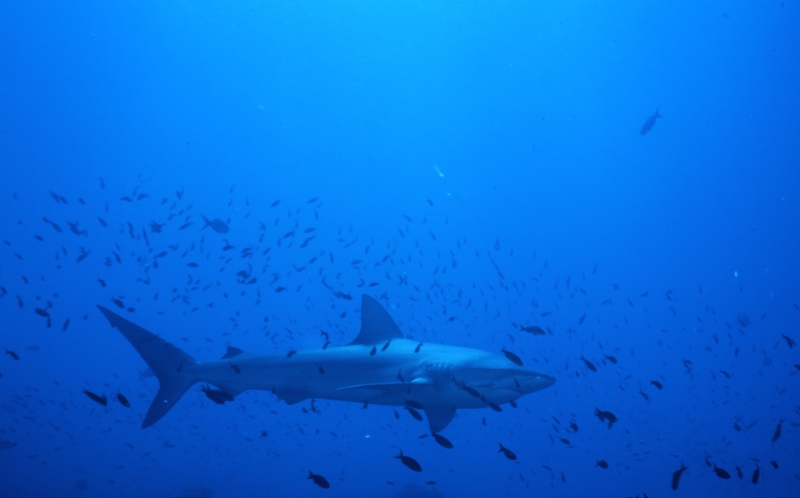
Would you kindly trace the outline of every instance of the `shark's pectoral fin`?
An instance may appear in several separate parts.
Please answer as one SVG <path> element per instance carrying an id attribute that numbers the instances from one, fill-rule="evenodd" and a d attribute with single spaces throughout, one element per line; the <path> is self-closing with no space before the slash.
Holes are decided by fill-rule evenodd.
<path id="1" fill-rule="evenodd" d="M 430 379 L 424 378 L 416 378 L 409 382 L 395 382 L 383 383 L 361 384 L 348 386 L 337 389 L 338 390 L 367 389 L 380 391 L 388 395 L 392 395 L 394 394 L 401 395 L 408 394 L 412 388 L 433 385 L 433 383 Z"/>
<path id="2" fill-rule="evenodd" d="M 307 391 L 303 390 L 285 389 L 283 390 L 273 390 L 273 393 L 280 399 L 284 401 L 289 405 L 296 404 L 305 400 L 310 397 Z"/>
<path id="3" fill-rule="evenodd" d="M 446 428 L 452 420 L 457 409 L 453 406 L 437 405 L 428 405 L 424 409 L 429 422 L 430 429 L 432 433 L 437 433 Z"/>
<path id="4" fill-rule="evenodd" d="M 235 357 L 245 353 L 244 352 L 244 351 L 238 348 L 232 346 L 228 346 L 225 355 L 223 355 L 221 359 L 227 359 Z"/>

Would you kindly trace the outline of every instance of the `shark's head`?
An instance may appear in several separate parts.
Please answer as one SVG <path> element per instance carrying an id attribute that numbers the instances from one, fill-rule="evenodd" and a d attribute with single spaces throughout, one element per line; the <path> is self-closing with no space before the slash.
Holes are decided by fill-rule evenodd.
<path id="1" fill-rule="evenodd" d="M 469 393 L 474 397 L 476 392 L 495 403 L 500 404 L 516 399 L 524 395 L 552 386 L 556 382 L 553 377 L 514 364 L 506 358 L 492 353 L 476 350 L 462 350 L 466 353 L 461 357 L 461 361 L 456 361 L 449 365 L 448 371 L 456 388 Z"/>
<path id="2" fill-rule="evenodd" d="M 515 373 L 514 377 L 519 384 L 519 390 L 521 394 L 527 394 L 541 390 L 551 386 L 555 383 L 555 378 L 548 375 L 525 369 L 520 369 Z"/>

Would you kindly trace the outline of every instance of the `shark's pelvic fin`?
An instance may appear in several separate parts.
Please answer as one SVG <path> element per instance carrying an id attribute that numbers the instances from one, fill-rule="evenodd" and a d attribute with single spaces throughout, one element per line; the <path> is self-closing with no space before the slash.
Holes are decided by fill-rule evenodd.
<path id="1" fill-rule="evenodd" d="M 425 406 L 424 410 L 428 419 L 431 432 L 438 433 L 447 427 L 454 417 L 456 410 L 454 406 L 433 405 L 429 406 Z"/>
<path id="2" fill-rule="evenodd" d="M 228 346 L 225 355 L 223 355 L 221 359 L 227 359 L 235 357 L 245 353 L 244 352 L 244 351 L 238 348 L 232 346 Z"/>
<path id="3" fill-rule="evenodd" d="M 117 328 L 134 347 L 139 353 L 159 380 L 160 387 L 143 421 L 142 429 L 152 425 L 165 415 L 181 397 L 197 380 L 192 372 L 196 362 L 191 356 L 179 348 L 150 332 L 103 307 L 98 305 L 99 309 L 109 321 L 112 327 Z"/>
<path id="4" fill-rule="evenodd" d="M 373 298 L 367 295 L 362 295 L 362 322 L 361 329 L 358 335 L 349 345 L 373 345 L 385 342 L 392 339 L 401 339 L 404 337 L 397 325 L 380 303 Z"/>

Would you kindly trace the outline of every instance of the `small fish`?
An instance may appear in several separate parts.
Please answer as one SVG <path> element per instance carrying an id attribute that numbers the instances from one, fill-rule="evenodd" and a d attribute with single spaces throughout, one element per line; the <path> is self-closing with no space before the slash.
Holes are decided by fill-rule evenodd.
<path id="1" fill-rule="evenodd" d="M 618 421 L 617 417 L 611 412 L 607 411 L 602 411 L 598 408 L 596 408 L 595 414 L 600 420 L 602 422 L 608 421 L 608 426 L 610 430 L 611 426 Z"/>
<path id="2" fill-rule="evenodd" d="M 786 340 L 787 344 L 790 349 L 792 348 L 796 345 L 796 341 L 784 334 L 781 334 L 782 337 Z"/>
<path id="3" fill-rule="evenodd" d="M 602 468 L 602 469 L 606 469 L 609 467 L 608 463 L 604 460 L 598 460 L 600 461 L 596 461 L 596 466 Z"/>
<path id="4" fill-rule="evenodd" d="M 297 354 L 297 351 L 293 350 L 290 350 L 287 354 L 286 358 L 290 358 L 296 354 Z"/>
<path id="5" fill-rule="evenodd" d="M 743 474 L 741 469 L 739 468 L 741 467 L 736 466 L 736 470 L 738 478 L 741 479 L 743 478 Z"/>
<path id="6" fill-rule="evenodd" d="M 211 389 L 208 385 L 204 385 L 201 390 L 207 397 L 215 403 L 221 405 L 227 402 L 233 401 L 235 398 L 228 393 L 224 391 L 216 389 Z"/>
<path id="7" fill-rule="evenodd" d="M 102 405 L 103 406 L 107 406 L 107 398 L 104 394 L 102 397 L 92 392 L 85 389 L 83 391 L 84 395 L 85 394 L 92 400 Z"/>
<path id="8" fill-rule="evenodd" d="M 377 352 L 377 350 L 376 346 L 373 346 L 372 350 L 370 352 L 370 356 L 374 356 Z"/>
<path id="9" fill-rule="evenodd" d="M 405 403 L 406 405 L 419 410 L 423 410 L 425 408 L 420 403 L 413 400 L 407 400 L 406 398 Z"/>
<path id="10" fill-rule="evenodd" d="M 216 232 L 222 234 L 229 232 L 229 227 L 226 222 L 222 220 L 217 218 L 210 220 L 201 214 L 205 224 L 201 229 L 202 230 L 209 227 Z"/>
<path id="11" fill-rule="evenodd" d="M 315 484 L 324 489 L 329 489 L 330 485 L 328 481 L 323 476 L 315 474 L 309 470 L 309 476 L 306 478 L 312 480 Z"/>
<path id="12" fill-rule="evenodd" d="M 605 355 L 605 358 L 613 364 L 617 364 L 617 359 L 613 356 Z"/>
<path id="13" fill-rule="evenodd" d="M 779 469 L 779 467 L 778 463 L 774 460 L 770 461 L 770 462 L 774 469 Z"/>
<path id="14" fill-rule="evenodd" d="M 503 348 L 502 350 L 501 350 L 508 360 L 509 360 L 516 365 L 521 366 L 523 366 L 523 363 L 521 359 L 515 354 Z"/>
<path id="15" fill-rule="evenodd" d="M 663 385 L 657 380 L 651 380 L 650 383 L 658 389 L 661 390 L 663 389 Z"/>
<path id="16" fill-rule="evenodd" d="M 652 129 L 656 122 L 658 118 L 662 117 L 659 112 L 660 108 L 658 108 L 655 113 L 655 114 L 648 117 L 646 121 L 643 125 L 640 131 L 640 134 L 643 135 L 647 134 Z"/>
<path id="17" fill-rule="evenodd" d="M 241 373 L 241 368 L 236 365 L 232 363 L 230 363 L 230 367 L 238 374 Z"/>
<path id="18" fill-rule="evenodd" d="M 13 351 L 6 349 L 5 354 L 9 355 L 15 360 L 19 360 L 19 357 L 17 353 Z"/>
<path id="19" fill-rule="evenodd" d="M 123 394 L 119 393 L 118 392 L 117 397 L 118 400 L 124 407 L 129 408 L 131 406 L 128 400 Z"/>
<path id="20" fill-rule="evenodd" d="M 421 415 L 418 411 L 413 408 L 409 406 L 404 407 L 412 416 L 414 418 L 419 421 L 422 421 L 423 419 Z"/>
<path id="21" fill-rule="evenodd" d="M 597 369 L 593 363 L 581 356 L 581 360 L 585 363 L 586 367 L 593 372 L 597 372 Z"/>
<path id="22" fill-rule="evenodd" d="M 432 435 L 435 441 L 441 446 L 447 449 L 452 449 L 453 447 L 452 443 L 446 438 L 436 433 L 432 433 Z"/>
<path id="23" fill-rule="evenodd" d="M 424 343 L 419 343 L 416 347 L 414 351 L 414 353 L 418 353 L 420 350 L 420 349 L 423 344 Z M 800 369 L 800 367 L 797 368 Z"/>
<path id="24" fill-rule="evenodd" d="M 534 326 L 529 326 L 521 327 L 522 331 L 530 333 L 534 335 L 546 335 L 546 332 L 541 328 L 537 326 L 533 325 Z"/>
<path id="25" fill-rule="evenodd" d="M 714 463 L 713 469 L 714 473 L 719 477 L 723 479 L 730 479 L 730 474 L 724 469 L 717 467 Z"/>
<path id="26" fill-rule="evenodd" d="M 679 485 L 679 481 L 683 472 L 689 468 L 683 464 L 683 461 L 681 464 L 681 468 L 677 470 L 673 473 L 671 487 L 673 490 L 677 490 Z"/>
<path id="27" fill-rule="evenodd" d="M 393 457 L 396 459 L 400 459 L 403 464 L 407 467 L 413 471 L 417 472 L 421 472 L 422 468 L 418 462 L 412 458 L 404 455 L 403 454 L 401 449 L 398 456 Z"/>
<path id="28" fill-rule="evenodd" d="M 751 480 L 753 484 L 757 484 L 759 479 L 760 473 L 760 469 L 756 463 L 756 468 L 753 473 L 752 476 Z"/>
<path id="29" fill-rule="evenodd" d="M 777 425 L 771 440 L 773 443 L 777 441 L 781 436 L 782 422 L 783 424 L 784 419 L 780 419 L 779 423 Z"/>
<path id="30" fill-rule="evenodd" d="M 639 391 L 639 393 L 645 400 L 649 401 L 650 399 L 648 395 L 642 391 Z"/>
<path id="31" fill-rule="evenodd" d="M 389 339 L 386 343 L 381 349 L 381 352 L 385 351 L 389 346 L 391 342 L 391 339 Z"/>
<path id="32" fill-rule="evenodd" d="M 512 461 L 517 459 L 515 453 L 510 450 L 502 445 L 502 443 L 498 443 L 500 448 L 498 451 L 503 453 L 505 457 Z"/>

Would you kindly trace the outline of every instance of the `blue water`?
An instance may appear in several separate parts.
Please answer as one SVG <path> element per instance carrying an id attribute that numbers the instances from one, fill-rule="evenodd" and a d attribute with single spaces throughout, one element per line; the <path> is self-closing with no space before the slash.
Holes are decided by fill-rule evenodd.
<path id="1" fill-rule="evenodd" d="M 6 2 L 0 2 L 0 351 L 0 372 L 0 495 L 9 497 L 476 496 L 796 496 L 800 487 L 800 330 L 800 125 L 800 4 L 796 2 L 358 2 Z M 334 347 L 350 342 L 360 328 L 360 295 L 378 297 L 408 338 L 515 354 L 528 366 L 558 379 L 553 387 L 519 398 L 517 408 L 461 410 L 443 433 L 455 446 L 445 450 L 403 409 L 324 400 L 288 405 L 266 391 L 246 391 L 220 407 L 194 386 L 154 427 L 139 428 L 159 385 L 135 350 L 95 307 L 106 306 L 203 360 L 219 359 L 229 344 L 257 354 L 319 348 L 326 330 Z M 202 215 L 228 222 L 226 235 L 203 228 Z M 402 449 L 424 468 L 415 474 L 393 457 Z M 307 479 L 309 468 L 331 482 L 327 491 Z M 618 416 L 611 429 L 594 414 L 597 408 Z M 543 337 L 519 330 L 531 324 L 552 331 Z M 647 134 L 639 132 L 656 109 L 661 116 Z M 517 454 L 515 462 L 497 452 L 499 441 Z M 105 408 L 82 392 L 108 396 Z M 674 492 L 671 476 L 687 465 Z"/>

